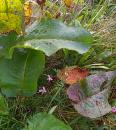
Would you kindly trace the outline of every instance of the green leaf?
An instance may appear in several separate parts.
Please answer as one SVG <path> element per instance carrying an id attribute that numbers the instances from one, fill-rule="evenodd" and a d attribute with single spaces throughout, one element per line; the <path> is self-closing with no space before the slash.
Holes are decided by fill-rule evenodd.
<path id="1" fill-rule="evenodd" d="M 53 54 L 59 50 L 63 48 L 76 51 L 82 54 L 88 51 L 91 46 L 93 39 L 90 33 L 82 28 L 83 27 L 69 27 L 63 23 L 57 20 L 48 20 L 46 21 L 41 21 L 39 24 L 37 21 L 29 27 L 26 30 L 26 35 L 23 37 L 18 38 L 16 42 L 17 42 L 16 46 L 11 47 L 10 50 L 9 54 L 12 55 L 14 48 L 30 48 L 36 50 L 40 50 L 44 52 L 47 56 L 49 56 Z"/>
<path id="2" fill-rule="evenodd" d="M 25 129 L 22 130 L 73 130 L 68 126 L 66 125 L 61 121 L 57 119 L 52 115 L 44 113 L 39 113 L 35 115 L 28 121 L 28 127 L 27 125 Z"/>
<path id="3" fill-rule="evenodd" d="M 16 45 L 17 35 L 17 33 L 15 32 L 11 32 L 7 35 L 0 35 L 0 57 L 5 56 L 5 57 L 9 57 L 9 54 L 10 48 Z"/>
<path id="4" fill-rule="evenodd" d="M 88 50 L 91 46 L 93 38 L 92 37 L 90 33 L 82 28 L 83 27 L 69 27 L 63 23 L 57 20 L 48 20 L 44 21 L 38 22 L 37 21 L 30 26 L 26 29 L 26 34 L 23 38 L 23 36 L 19 36 L 12 32 L 9 34 L 5 36 L 3 34 L 0 38 L 0 43 L 1 47 L 4 46 L 7 48 L 7 56 L 9 52 L 10 57 L 12 55 L 15 48 L 30 48 L 36 50 L 40 50 L 44 52 L 47 56 L 49 56 L 53 54 L 59 50 L 65 48 L 67 49 L 76 51 L 82 54 L 88 51 Z M 10 35 L 14 35 L 16 36 L 16 40 L 12 41 L 12 39 Z M 5 40 L 8 39 L 8 42 Z M 4 50 L 3 48 L 4 52 L 6 49 Z"/>
<path id="5" fill-rule="evenodd" d="M 3 94 L 4 94 L 7 96 L 11 96 L 22 95 L 29 96 L 33 95 L 36 91 L 37 87 L 37 82 L 38 78 L 42 72 L 44 67 L 45 61 L 45 57 L 43 53 L 39 51 L 32 50 L 28 50 L 20 49 L 15 51 L 13 55 L 12 59 L 8 59 L 0 58 L 0 86 Z"/>
<path id="6" fill-rule="evenodd" d="M 0 0 L 0 33 L 4 33 L 9 32 L 12 30 L 14 30 L 18 33 L 20 33 L 22 30 L 22 23 L 23 19 L 22 21 L 23 15 L 23 6 L 21 1 L 19 0 Z"/>
<path id="7" fill-rule="evenodd" d="M 8 105 L 4 97 L 0 94 L 0 115 L 7 115 L 9 113 L 8 109 Z"/>
<path id="8" fill-rule="evenodd" d="M 51 55 L 60 49 L 65 48 L 70 50 L 74 50 L 80 53 L 81 54 L 87 52 L 90 47 L 91 47 L 92 41 L 93 40 L 89 32 L 85 30 L 81 27 L 70 27 L 61 22 L 57 20 L 46 20 L 48 21 L 43 21 L 40 23 L 35 23 L 26 30 L 27 35 L 26 35 L 24 39 L 25 39 L 24 46 L 30 47 L 38 50 L 38 49 L 43 51 L 46 55 L 50 56 Z"/>

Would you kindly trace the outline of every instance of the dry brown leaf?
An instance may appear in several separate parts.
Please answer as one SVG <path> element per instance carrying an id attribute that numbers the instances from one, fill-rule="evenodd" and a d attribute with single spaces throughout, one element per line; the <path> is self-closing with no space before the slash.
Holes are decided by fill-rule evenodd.
<path id="1" fill-rule="evenodd" d="M 67 67 L 63 69 L 61 69 L 58 73 L 58 77 L 59 79 L 64 81 L 65 83 L 69 84 L 73 84 L 83 79 L 87 76 L 88 76 L 89 72 L 87 69 L 82 69 L 78 67 L 74 66 L 72 67 Z"/>

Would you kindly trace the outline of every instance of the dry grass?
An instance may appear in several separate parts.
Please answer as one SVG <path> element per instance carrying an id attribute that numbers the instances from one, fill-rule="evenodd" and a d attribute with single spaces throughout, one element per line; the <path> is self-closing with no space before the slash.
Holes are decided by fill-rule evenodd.
<path id="1" fill-rule="evenodd" d="M 113 52 L 114 54 L 116 51 L 116 14 L 115 14 L 111 17 L 107 17 L 103 19 L 99 22 L 95 24 L 92 28 L 92 29 L 95 33 L 95 36 L 99 37 L 99 41 L 100 39 L 99 43 L 97 40 L 97 45 L 101 46 L 105 49 L 103 50 L 108 50 Z"/>

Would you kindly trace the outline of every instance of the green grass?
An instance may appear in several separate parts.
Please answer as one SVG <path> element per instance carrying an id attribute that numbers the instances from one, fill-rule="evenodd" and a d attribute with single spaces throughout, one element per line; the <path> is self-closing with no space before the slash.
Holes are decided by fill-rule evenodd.
<path id="1" fill-rule="evenodd" d="M 106 115 L 104 117 L 97 120 L 92 120 L 81 116 L 75 111 L 70 102 L 65 92 L 67 87 L 61 81 L 57 81 L 49 87 L 47 89 L 47 93 L 43 95 L 39 94 L 35 94 L 33 97 L 25 98 L 27 97 L 22 97 L 12 98 L 8 99 L 8 102 L 10 110 L 10 115 L 2 117 L 0 121 L 0 130 L 19 130 L 24 127 L 27 119 L 28 118 L 36 113 L 41 112 L 49 112 L 52 107 L 56 106 L 56 108 L 54 112 L 54 115 L 63 121 L 68 124 L 75 130 L 91 130 L 89 129 L 96 130 L 101 129 L 105 127 L 106 128 L 108 128 L 105 130 L 109 130 L 110 127 L 113 128 L 112 124 L 103 124 L 108 120 Z"/>

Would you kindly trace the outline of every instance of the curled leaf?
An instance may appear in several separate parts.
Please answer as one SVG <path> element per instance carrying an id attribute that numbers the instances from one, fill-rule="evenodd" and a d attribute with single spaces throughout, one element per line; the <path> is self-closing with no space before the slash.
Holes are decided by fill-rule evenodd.
<path id="1" fill-rule="evenodd" d="M 109 103 L 108 102 L 108 98 L 109 94 L 108 96 L 109 91 L 110 90 L 106 89 L 105 90 L 97 94 L 93 95 L 93 96 L 86 99 L 76 104 L 73 104 L 75 109 L 79 111 L 78 112 L 82 115 L 86 117 L 95 118 L 101 117 L 102 116 L 110 112 L 111 111 L 111 107 Z"/>
<path id="2" fill-rule="evenodd" d="M 59 79 L 64 81 L 65 83 L 69 84 L 73 84 L 85 78 L 89 73 L 90 72 L 86 69 L 82 69 L 78 67 L 74 66 L 72 67 L 67 67 L 63 69 L 58 72 L 58 77 Z"/>
<path id="3" fill-rule="evenodd" d="M 78 84 L 74 84 L 72 85 L 67 89 L 67 93 L 69 98 L 72 102 L 77 103 L 86 98 L 85 97 L 85 96 L 82 90 L 80 89 L 80 85 Z"/>
<path id="4" fill-rule="evenodd" d="M 112 81 L 116 78 L 116 71 L 110 71 L 108 72 L 102 73 L 88 76 L 85 81 L 86 81 L 86 84 L 84 84 L 86 86 L 82 86 L 83 84 L 79 84 L 79 83 L 71 85 L 68 89 L 67 92 L 68 95 L 71 100 L 74 107 L 78 112 L 79 113 L 84 116 L 87 117 L 93 118 L 97 118 L 106 114 L 110 112 L 111 112 L 111 107 L 109 103 L 108 104 L 108 99 L 111 85 Z M 89 95 L 88 93 L 89 91 Z"/>

